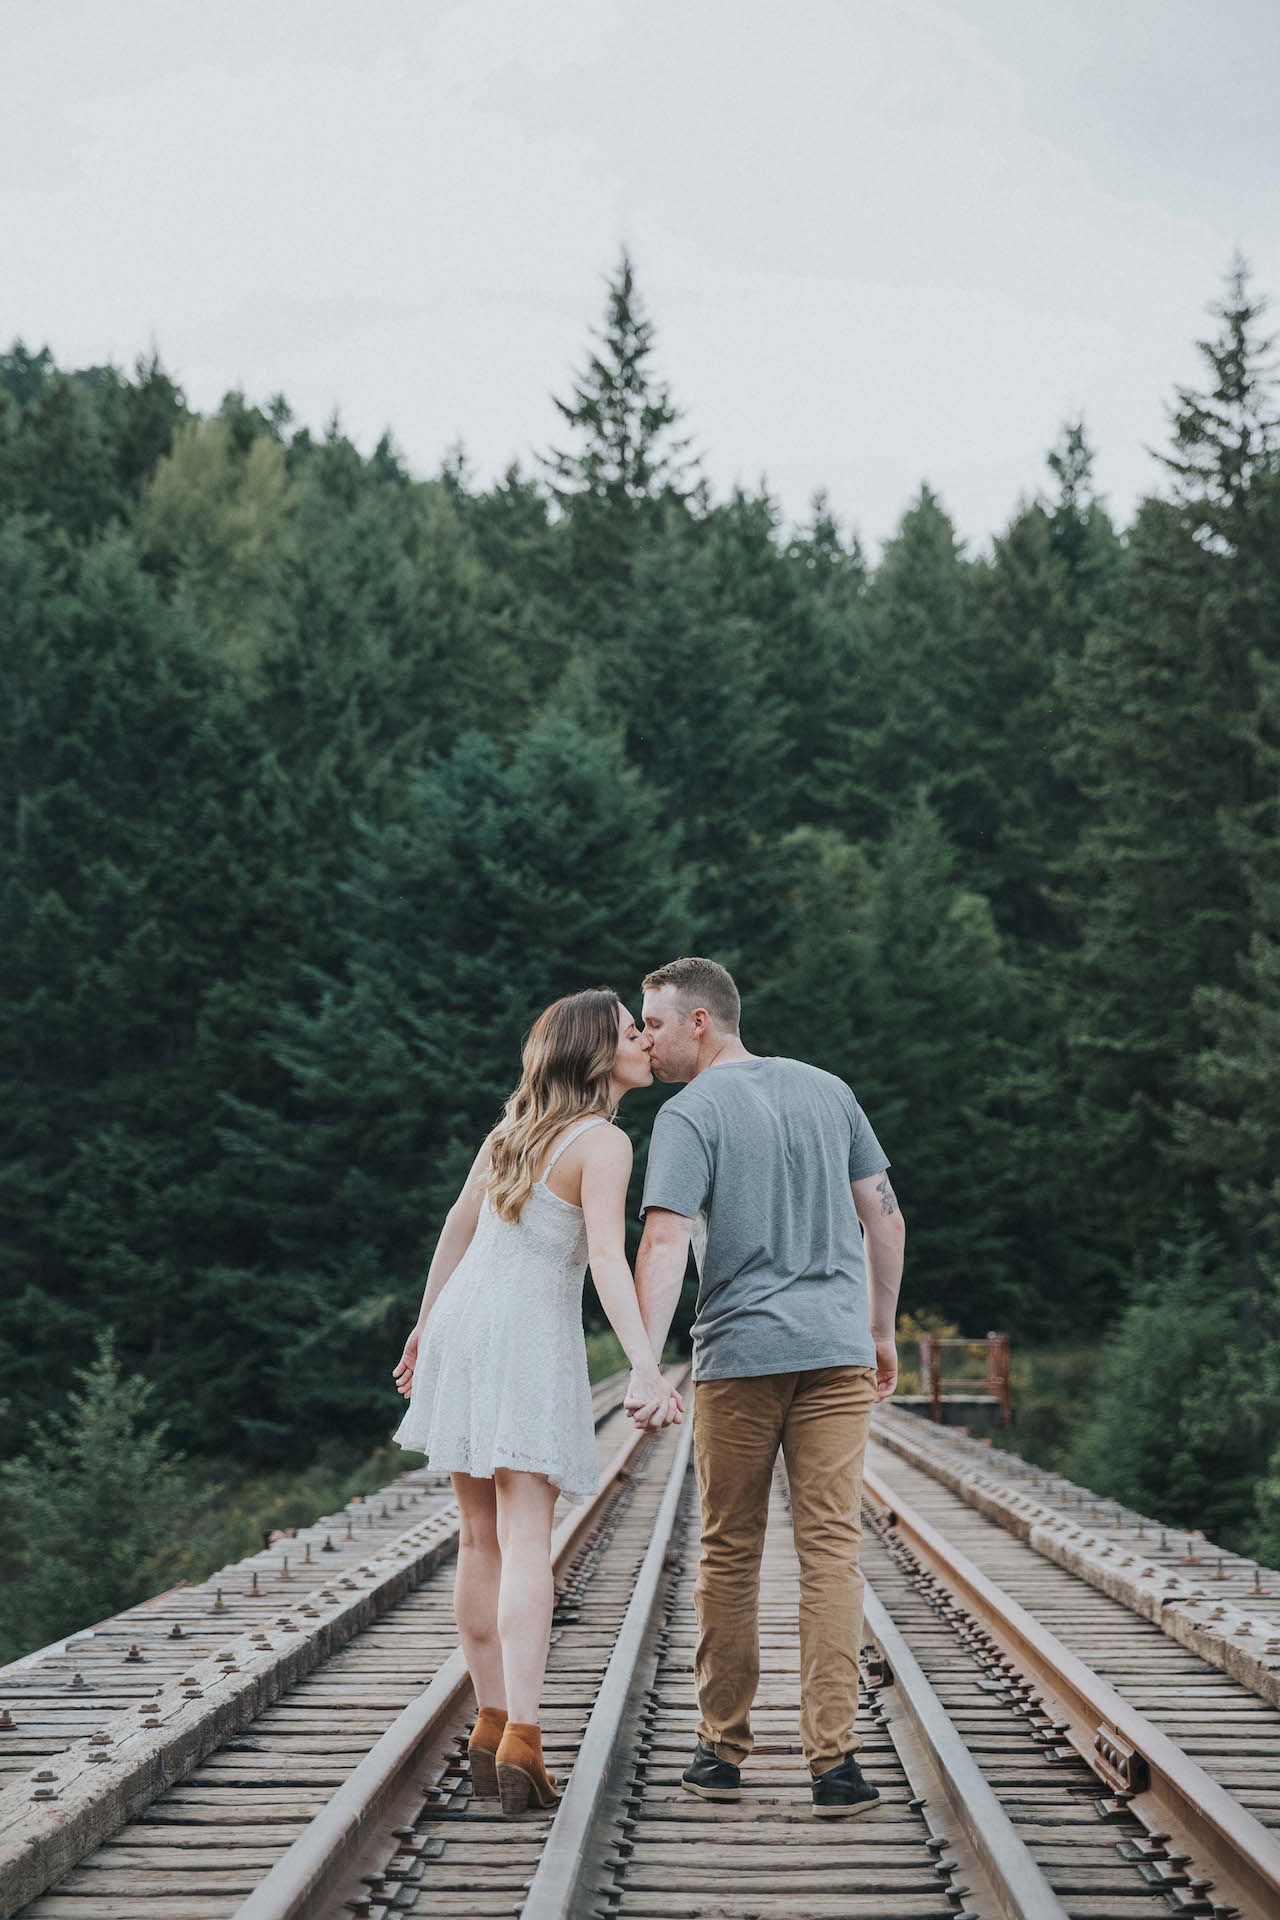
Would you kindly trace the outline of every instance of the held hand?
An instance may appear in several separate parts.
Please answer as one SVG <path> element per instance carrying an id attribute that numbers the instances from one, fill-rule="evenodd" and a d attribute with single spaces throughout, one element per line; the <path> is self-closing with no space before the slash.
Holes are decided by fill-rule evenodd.
<path id="1" fill-rule="evenodd" d="M 889 1398 L 895 1392 L 898 1376 L 898 1361 L 894 1337 L 891 1335 L 887 1337 L 874 1337 L 876 1356 L 877 1383 L 876 1402 Z"/>
<path id="2" fill-rule="evenodd" d="M 656 1431 L 667 1424 L 681 1422 L 683 1415 L 683 1401 L 678 1392 L 667 1387 L 656 1366 L 641 1373 L 632 1370 L 624 1400 L 624 1409 L 638 1427 Z"/>
<path id="3" fill-rule="evenodd" d="M 415 1326 L 405 1344 L 401 1358 L 393 1371 L 398 1391 L 407 1399 L 411 1397 L 413 1377 L 417 1361 L 421 1327 Z"/>

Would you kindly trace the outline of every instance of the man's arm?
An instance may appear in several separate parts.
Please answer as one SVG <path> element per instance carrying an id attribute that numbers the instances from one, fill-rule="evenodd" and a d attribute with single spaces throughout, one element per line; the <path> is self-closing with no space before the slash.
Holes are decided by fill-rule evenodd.
<path id="1" fill-rule="evenodd" d="M 904 1261 L 905 1223 L 885 1168 L 878 1172 L 850 1183 L 854 1202 L 863 1231 L 868 1275 L 871 1334 L 876 1347 L 878 1377 L 877 1400 L 892 1395 L 897 1383 L 897 1362 L 895 1332 L 896 1312 Z"/>
<path id="2" fill-rule="evenodd" d="M 663 1208 L 651 1207 L 646 1211 L 644 1231 L 635 1266 L 636 1294 L 646 1332 L 659 1364 L 683 1284 L 693 1219 Z"/>

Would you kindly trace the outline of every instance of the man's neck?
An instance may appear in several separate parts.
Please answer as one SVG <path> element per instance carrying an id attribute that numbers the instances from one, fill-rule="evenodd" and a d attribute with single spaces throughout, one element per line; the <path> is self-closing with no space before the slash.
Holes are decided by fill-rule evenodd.
<path id="1" fill-rule="evenodd" d="M 693 1078 L 717 1065 L 752 1059 L 756 1057 L 745 1048 L 739 1037 L 715 1035 L 709 1038 L 700 1054 Z"/>

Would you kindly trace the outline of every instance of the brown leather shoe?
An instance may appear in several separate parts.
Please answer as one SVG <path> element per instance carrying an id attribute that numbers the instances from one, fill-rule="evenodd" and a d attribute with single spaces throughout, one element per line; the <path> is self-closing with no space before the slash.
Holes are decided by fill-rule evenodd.
<path id="1" fill-rule="evenodd" d="M 532 1807 L 553 1807 L 560 1798 L 556 1780 L 547 1773 L 543 1759 L 540 1726 L 535 1723 L 518 1723 L 508 1720 L 496 1753 L 497 1783 L 504 1815 L 513 1815 Z"/>
<path id="2" fill-rule="evenodd" d="M 468 1742 L 468 1752 L 472 1783 L 473 1797 L 499 1797 L 495 1757 L 507 1719 L 506 1708 L 481 1707 Z"/>

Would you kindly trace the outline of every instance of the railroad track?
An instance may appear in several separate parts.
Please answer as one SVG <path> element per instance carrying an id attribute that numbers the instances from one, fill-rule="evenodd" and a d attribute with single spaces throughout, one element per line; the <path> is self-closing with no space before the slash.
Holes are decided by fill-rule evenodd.
<path id="1" fill-rule="evenodd" d="M 0 1914 L 8 1916 L 58 1881 L 53 1901 L 71 1897 L 82 1920 L 118 1914 L 230 1913 L 457 1642 L 450 1601 L 458 1516 L 449 1478 L 421 1468 L 193 1586 L 183 1585 L 0 1670 Z M 592 1389 L 598 1449 L 608 1459 L 632 1428 L 620 1408 L 627 1376 L 619 1373 Z M 242 1816 L 244 1868 L 216 1841 L 219 1821 L 233 1805 Z M 368 1649 L 369 1666 L 355 1681 L 344 1673 Z M 107 1904 L 97 1909 L 79 1890 L 93 1887 Z"/>
<path id="2" fill-rule="evenodd" d="M 1138 1817 L 1148 1833 L 1140 1848 L 1142 1868 L 1176 1913 L 1280 1915 L 1280 1713 L 1270 1700 L 1269 1670 L 1250 1655 L 1241 1670 L 1261 1677 L 1264 1693 L 1229 1674 L 1208 1591 L 1178 1575 L 1155 1571 L 1173 1605 L 1197 1616 L 1197 1648 L 1147 1614 L 1151 1571 L 1146 1553 L 1131 1555 L 1137 1578 L 1120 1577 L 1111 1592 L 1096 1584 L 1100 1560 L 1071 1549 L 1058 1561 L 1063 1542 L 1051 1534 L 1036 1546 L 1037 1527 L 1014 1533 L 1011 1507 L 993 1519 L 928 1470 L 944 1465 L 946 1446 L 914 1452 L 914 1436 L 896 1436 L 911 1454 L 871 1441 L 863 1486 L 874 1525 L 905 1555 L 923 1591 L 985 1666 L 991 1689 L 1027 1720 L 1046 1757 L 1084 1759 L 1104 1783 L 1098 1806 L 1105 1818 Z M 1128 1520 L 1154 1544 L 1151 1520 L 1112 1512 L 1113 1558 Z M 989 1508 L 1004 1456 L 989 1457 L 983 1475 Z"/>
<path id="3" fill-rule="evenodd" d="M 495 1802 L 472 1798 L 464 1748 L 473 1705 L 451 1631 L 451 1582 L 429 1577 L 300 1684 L 22 1911 L 24 1920 L 194 1920 L 447 1914 L 703 1920 L 925 1920 L 955 1914 L 983 1920 L 1146 1920 L 1173 1913 L 1274 1920 L 1280 1904 L 1280 1713 L 1142 1616 L 986 1517 L 919 1464 L 873 1440 L 868 1452 L 862 1564 L 866 1578 L 861 1764 L 880 1789 L 880 1805 L 854 1822 L 814 1820 L 798 1737 L 797 1571 L 781 1462 L 774 1481 L 761 1581 L 761 1680 L 741 1803 L 711 1805 L 681 1789 L 697 1714 L 692 1677 L 699 1514 L 690 1460 L 692 1423 L 640 1436 L 614 1411 L 599 1432 L 612 1466 L 599 1503 L 570 1511 L 556 1531 L 558 1597 L 542 1718 L 549 1766 L 568 1784 L 558 1808 L 504 1820 Z"/>

